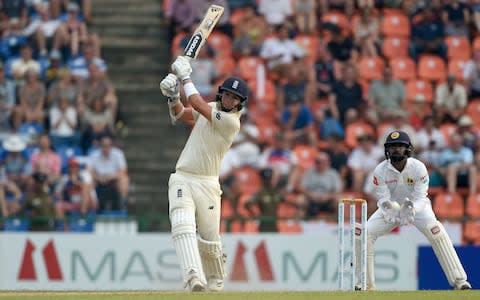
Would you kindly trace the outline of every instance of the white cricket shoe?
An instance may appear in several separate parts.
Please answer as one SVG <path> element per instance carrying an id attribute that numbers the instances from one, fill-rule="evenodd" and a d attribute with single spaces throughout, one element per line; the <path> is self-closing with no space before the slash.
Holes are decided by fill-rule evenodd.
<path id="1" fill-rule="evenodd" d="M 215 292 L 219 292 L 223 290 L 224 286 L 224 281 L 220 279 L 213 278 L 209 278 L 208 281 L 208 287 L 209 291 Z"/>
<path id="2" fill-rule="evenodd" d="M 190 291 L 193 292 L 204 292 L 206 289 L 204 285 L 198 277 L 194 276 L 188 281 L 187 285 Z"/>

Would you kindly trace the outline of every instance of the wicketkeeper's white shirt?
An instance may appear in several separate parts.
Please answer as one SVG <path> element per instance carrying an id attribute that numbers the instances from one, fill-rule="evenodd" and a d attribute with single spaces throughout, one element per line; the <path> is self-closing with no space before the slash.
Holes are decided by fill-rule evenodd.
<path id="1" fill-rule="evenodd" d="M 425 205 L 430 202 L 428 195 L 429 176 L 425 165 L 420 161 L 414 158 L 408 158 L 405 168 L 400 172 L 393 167 L 389 160 L 385 160 L 378 165 L 374 170 L 372 182 L 373 190 L 377 200 L 378 208 L 384 201 L 391 200 L 397 201 L 401 206 L 407 196 L 413 202 L 416 210 L 418 211 L 422 210 Z"/>
<path id="2" fill-rule="evenodd" d="M 193 115 L 196 122 L 176 165 L 176 170 L 206 176 L 219 176 L 220 166 L 222 160 L 225 154 L 231 145 L 240 128 L 240 112 L 231 113 L 217 110 L 216 102 L 212 102 L 208 104 L 212 107 L 212 122 L 210 122 L 198 112 L 193 109 Z"/>

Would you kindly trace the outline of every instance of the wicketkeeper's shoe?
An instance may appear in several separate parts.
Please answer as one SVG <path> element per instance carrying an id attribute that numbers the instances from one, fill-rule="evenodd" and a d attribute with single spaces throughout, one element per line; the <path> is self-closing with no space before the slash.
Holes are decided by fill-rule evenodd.
<path id="1" fill-rule="evenodd" d="M 471 284 L 467 281 L 463 282 L 463 283 L 456 286 L 455 289 L 460 290 L 471 290 L 472 288 Z"/>
<path id="2" fill-rule="evenodd" d="M 220 279 L 213 278 L 209 278 L 208 281 L 208 287 L 209 291 L 215 292 L 219 292 L 223 290 L 224 286 L 224 281 Z"/>
<path id="3" fill-rule="evenodd" d="M 192 277 L 188 282 L 188 287 L 191 292 L 204 292 L 206 289 L 204 285 L 198 277 Z"/>

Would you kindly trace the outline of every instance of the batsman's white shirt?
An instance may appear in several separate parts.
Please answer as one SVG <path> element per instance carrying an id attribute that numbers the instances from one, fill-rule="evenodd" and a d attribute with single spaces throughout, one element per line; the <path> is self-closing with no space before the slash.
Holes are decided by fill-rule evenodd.
<path id="1" fill-rule="evenodd" d="M 418 212 L 430 201 L 427 196 L 428 192 L 429 179 L 428 172 L 424 164 L 420 161 L 414 158 L 408 158 L 404 169 L 400 172 L 392 166 L 389 160 L 385 160 L 376 167 L 373 174 L 373 188 L 377 201 L 378 208 L 384 201 L 393 200 L 397 201 L 401 206 L 407 196 L 413 202 L 416 209 Z"/>
<path id="2" fill-rule="evenodd" d="M 212 121 L 210 122 L 198 112 L 193 109 L 193 115 L 196 122 L 176 165 L 176 170 L 193 174 L 207 176 L 219 176 L 220 164 L 226 152 L 230 148 L 235 137 L 238 133 L 240 129 L 240 112 L 230 113 L 217 110 L 215 101 L 208 104 L 212 107 Z"/>

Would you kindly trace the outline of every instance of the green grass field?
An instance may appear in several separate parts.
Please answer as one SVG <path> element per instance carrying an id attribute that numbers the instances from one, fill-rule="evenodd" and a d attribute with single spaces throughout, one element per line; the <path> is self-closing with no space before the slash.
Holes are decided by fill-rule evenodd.
<path id="1" fill-rule="evenodd" d="M 0 299 L 11 299 L 15 300 L 24 299 L 42 299 L 83 300 L 170 300 L 187 300 L 191 299 L 212 300 L 286 300 L 344 300 L 357 299 L 380 300 L 392 300 L 409 299 L 414 300 L 421 299 L 440 300 L 453 299 L 457 300 L 462 299 L 480 299 L 480 291 L 428 291 L 396 292 L 390 292 L 238 292 L 206 293 L 196 294 L 173 292 L 100 292 L 93 293 L 91 292 L 6 292 L 0 293 Z"/>

